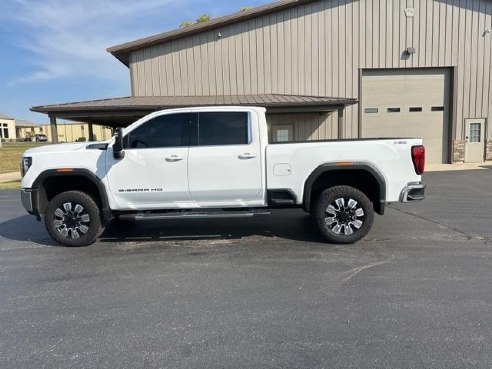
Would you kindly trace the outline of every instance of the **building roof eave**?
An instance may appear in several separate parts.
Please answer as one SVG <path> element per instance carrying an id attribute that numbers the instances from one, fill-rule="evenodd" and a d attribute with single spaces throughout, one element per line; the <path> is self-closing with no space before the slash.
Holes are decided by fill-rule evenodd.
<path id="1" fill-rule="evenodd" d="M 258 106 L 267 108 L 267 113 L 320 112 L 329 112 L 358 103 L 357 99 L 315 96 L 287 95 L 268 94 L 263 95 L 213 96 L 188 96 L 176 97 L 172 96 L 150 97 L 126 97 L 110 99 L 76 102 L 72 103 L 32 107 L 31 111 L 47 114 L 52 117 L 96 123 L 112 126 L 117 126 L 121 124 L 126 124 L 148 114 L 159 110 L 177 108 L 223 106 Z"/>

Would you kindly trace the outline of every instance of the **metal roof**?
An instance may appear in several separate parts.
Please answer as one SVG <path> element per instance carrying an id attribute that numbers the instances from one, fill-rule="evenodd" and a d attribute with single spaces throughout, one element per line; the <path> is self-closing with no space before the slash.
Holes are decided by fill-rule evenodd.
<path id="1" fill-rule="evenodd" d="M 215 29 L 231 24 L 255 18 L 282 10 L 313 2 L 318 0 L 283 0 L 243 11 L 240 11 L 230 15 L 214 18 L 209 21 L 192 25 L 178 29 L 129 42 L 108 48 L 107 50 L 125 65 L 129 66 L 129 54 L 133 51 L 163 43 L 173 40 Z"/>
<path id="2" fill-rule="evenodd" d="M 24 120 L 15 119 L 15 126 L 18 127 L 37 127 L 38 125 L 32 122 Z"/>
<path id="3" fill-rule="evenodd" d="M 282 106 L 342 106 L 355 104 L 358 100 L 351 98 L 346 98 L 315 96 L 289 95 L 280 94 L 265 94 L 261 95 L 232 95 L 210 96 L 160 96 L 138 97 L 124 97 L 68 103 L 53 105 L 39 106 L 31 108 L 32 111 L 44 113 L 61 112 L 68 110 L 78 109 L 91 110 L 104 110 L 108 108 L 126 109 L 143 108 L 162 108 L 204 106 L 235 105 L 243 105 L 269 107 Z"/>
<path id="4" fill-rule="evenodd" d="M 316 96 L 267 94 L 261 95 L 219 96 L 176 96 L 136 97 L 125 97 L 42 106 L 31 107 L 32 111 L 42 113 L 61 118 L 114 126 L 130 123 L 143 116 L 152 112 L 164 109 L 207 106 L 229 106 L 233 105 L 250 106 L 258 106 L 267 108 L 269 113 L 280 112 L 322 112 L 335 110 L 358 103 L 358 99 Z"/>

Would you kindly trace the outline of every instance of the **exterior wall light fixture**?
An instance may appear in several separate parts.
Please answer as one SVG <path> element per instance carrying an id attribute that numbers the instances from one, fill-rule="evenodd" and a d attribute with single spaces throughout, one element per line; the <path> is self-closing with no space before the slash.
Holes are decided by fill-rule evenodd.
<path id="1" fill-rule="evenodd" d="M 408 48 L 404 51 L 409 55 L 415 54 L 416 51 L 414 47 L 406 47 Z"/>

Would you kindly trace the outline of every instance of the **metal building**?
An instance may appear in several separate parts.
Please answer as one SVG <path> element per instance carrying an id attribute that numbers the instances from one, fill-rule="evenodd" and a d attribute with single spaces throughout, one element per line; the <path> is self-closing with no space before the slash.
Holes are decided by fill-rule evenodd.
<path id="1" fill-rule="evenodd" d="M 491 81 L 492 39 L 492 0 L 287 0 L 227 16 L 204 23 L 134 41 L 107 49 L 129 68 L 133 96 L 127 98 L 38 107 L 32 109 L 58 117 L 71 118 L 109 125 L 126 123 L 148 111 L 166 107 L 236 103 L 267 106 L 271 141 L 296 141 L 341 138 L 388 137 L 422 137 L 427 147 L 429 162 L 438 163 L 492 160 L 492 129 L 488 127 L 492 110 Z"/>

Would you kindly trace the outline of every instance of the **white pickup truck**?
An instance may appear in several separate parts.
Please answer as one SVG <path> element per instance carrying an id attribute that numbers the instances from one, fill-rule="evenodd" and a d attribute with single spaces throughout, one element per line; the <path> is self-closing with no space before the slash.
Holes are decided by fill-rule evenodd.
<path id="1" fill-rule="evenodd" d="M 136 220 L 217 217 L 245 217 L 268 213 L 271 208 L 299 207 L 312 214 L 315 225 L 328 241 L 334 243 L 353 243 L 364 237 L 371 228 L 375 212 L 383 215 L 386 203 L 415 201 L 424 199 L 425 186 L 421 181 L 425 159 L 425 150 L 420 139 L 374 139 L 340 140 L 269 144 L 265 109 L 249 107 L 213 107 L 180 109 L 161 111 L 148 115 L 124 129 L 117 129 L 112 141 L 100 143 L 80 143 L 53 145 L 28 150 L 24 153 L 21 164 L 23 177 L 21 194 L 22 202 L 28 212 L 44 220 L 47 231 L 58 243 L 68 246 L 81 246 L 93 243 L 112 219 L 124 217 Z"/>

